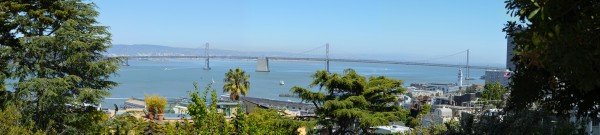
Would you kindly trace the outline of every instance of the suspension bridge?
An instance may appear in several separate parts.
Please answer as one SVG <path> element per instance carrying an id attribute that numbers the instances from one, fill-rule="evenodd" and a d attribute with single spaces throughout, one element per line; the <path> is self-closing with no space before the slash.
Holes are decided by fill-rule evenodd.
<path id="1" fill-rule="evenodd" d="M 269 60 L 282 61 L 312 61 L 325 62 L 325 69 L 329 71 L 330 62 L 346 62 L 363 63 L 386 64 L 414 65 L 419 66 L 449 67 L 460 68 L 465 68 L 467 71 L 467 78 L 469 75 L 469 69 L 504 69 L 499 67 L 485 66 L 477 66 L 469 65 L 469 50 L 466 50 L 452 54 L 435 58 L 428 59 L 428 60 L 441 58 L 453 56 L 466 53 L 466 64 L 454 64 L 432 63 L 427 62 L 405 61 L 372 60 L 368 59 L 349 59 L 329 58 L 329 43 L 322 46 L 304 51 L 298 54 L 303 54 L 307 52 L 311 52 L 325 47 L 325 57 L 320 58 L 310 57 L 268 57 L 246 56 L 226 56 L 210 55 L 209 43 L 205 43 L 205 55 L 189 56 L 113 56 L 113 58 L 120 58 L 124 59 L 124 64 L 129 66 L 128 60 L 131 59 L 204 59 L 205 67 L 202 68 L 205 70 L 211 70 L 210 63 L 210 59 L 225 59 L 248 60 L 257 60 L 257 72 L 269 72 Z M 425 59 L 420 61 L 426 61 Z"/>

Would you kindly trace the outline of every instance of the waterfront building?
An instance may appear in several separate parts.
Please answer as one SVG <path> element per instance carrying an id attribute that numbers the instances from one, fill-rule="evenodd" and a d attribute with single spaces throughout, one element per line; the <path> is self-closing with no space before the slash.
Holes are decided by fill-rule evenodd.
<path id="1" fill-rule="evenodd" d="M 485 81 L 486 84 L 493 83 L 499 83 L 503 86 L 508 86 L 510 80 L 509 79 L 511 75 L 512 72 L 508 70 L 486 70 L 484 77 Z"/>
<path id="2" fill-rule="evenodd" d="M 254 110 L 257 108 L 271 109 L 280 111 L 286 113 L 286 115 L 289 115 L 295 117 L 311 117 L 316 116 L 314 110 L 315 112 L 315 108 L 314 105 L 310 104 L 296 102 L 288 101 L 282 101 L 276 100 L 266 99 L 251 97 L 240 97 L 240 101 L 242 101 L 242 105 L 244 108 L 246 113 L 250 113 L 255 111 Z"/>
<path id="3" fill-rule="evenodd" d="M 417 90 L 437 91 L 441 91 L 444 93 L 446 93 L 459 90 L 460 88 L 458 84 L 456 83 L 413 83 L 409 85 Z"/>
<path id="4" fill-rule="evenodd" d="M 224 114 L 224 116 L 228 119 L 235 117 L 235 116 L 237 112 L 238 106 L 238 102 L 230 102 L 222 101 L 217 103 L 217 112 L 220 113 Z"/>

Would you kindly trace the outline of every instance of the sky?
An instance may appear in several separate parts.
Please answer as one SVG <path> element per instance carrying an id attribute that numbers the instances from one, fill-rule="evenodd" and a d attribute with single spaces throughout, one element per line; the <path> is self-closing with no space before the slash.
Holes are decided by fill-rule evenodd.
<path id="1" fill-rule="evenodd" d="M 92 0 L 96 5 L 100 13 L 98 20 L 101 25 L 109 25 L 113 44 L 149 44 L 179 47 L 199 48 L 208 42 L 213 48 L 242 51 L 261 52 L 280 52 L 299 53 L 329 43 L 332 56 L 358 57 L 362 56 L 383 59 L 418 61 L 426 60 L 464 63 L 465 53 L 445 58 L 432 59 L 469 49 L 472 63 L 483 65 L 493 65 L 504 66 L 506 58 L 506 44 L 505 33 L 501 30 L 510 18 L 506 13 L 503 0 L 463 0 L 459 1 L 443 0 L 380 0 L 376 1 L 338 0 L 239 0 L 232 1 L 224 0 L 205 1 L 201 0 L 160 1 L 156 0 Z M 314 53 L 324 53 L 324 49 L 319 49 Z"/>

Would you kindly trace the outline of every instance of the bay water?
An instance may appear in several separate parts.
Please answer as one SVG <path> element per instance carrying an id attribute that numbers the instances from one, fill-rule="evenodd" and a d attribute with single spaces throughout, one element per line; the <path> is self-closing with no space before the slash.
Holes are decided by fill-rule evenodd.
<path id="1" fill-rule="evenodd" d="M 293 97 L 280 97 L 279 94 L 289 94 L 292 87 L 295 86 L 307 87 L 312 80 L 311 75 L 317 71 L 325 69 L 325 62 L 297 61 L 269 61 L 270 72 L 255 72 L 256 68 L 256 61 L 252 60 L 211 60 L 211 70 L 204 70 L 204 59 L 163 59 L 159 60 L 129 60 L 129 66 L 124 66 L 110 79 L 120 84 L 118 86 L 110 90 L 111 94 L 110 98 L 104 99 L 103 106 L 115 104 L 119 105 L 123 104 L 124 100 L 131 97 L 138 98 L 142 98 L 146 95 L 152 94 L 156 94 L 170 98 L 175 98 L 188 97 L 188 92 L 193 90 L 193 83 L 197 81 L 202 92 L 210 83 L 219 95 L 223 94 L 222 87 L 225 73 L 230 69 L 241 68 L 250 76 L 250 89 L 247 96 L 279 100 L 288 101 L 297 101 L 301 100 Z M 355 70 L 360 74 L 367 76 L 384 76 L 404 80 L 404 85 L 407 86 L 411 83 L 457 83 L 458 68 L 387 64 L 360 63 L 340 62 L 330 62 L 330 68 L 331 72 L 342 73 L 344 69 L 351 68 Z M 468 82 L 482 85 L 483 81 L 477 78 L 483 75 L 485 70 L 479 69 L 470 69 L 470 76 L 477 79 Z M 463 75 L 466 75 L 466 70 L 463 68 Z M 279 85 L 282 80 L 286 85 Z"/>

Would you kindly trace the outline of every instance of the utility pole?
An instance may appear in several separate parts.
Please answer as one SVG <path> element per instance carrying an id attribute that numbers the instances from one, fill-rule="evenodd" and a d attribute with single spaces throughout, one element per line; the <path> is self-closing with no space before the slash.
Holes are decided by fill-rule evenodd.
<path id="1" fill-rule="evenodd" d="M 329 45 L 330 44 L 326 43 L 326 69 L 329 74 L 330 70 L 330 66 L 329 63 L 330 65 L 329 54 Z"/>
<path id="2" fill-rule="evenodd" d="M 207 66 L 203 69 L 205 70 L 209 70 L 211 69 L 210 66 L 210 62 L 209 47 L 209 43 L 206 43 L 205 46 L 205 57 L 206 55 L 205 66 Z"/>

